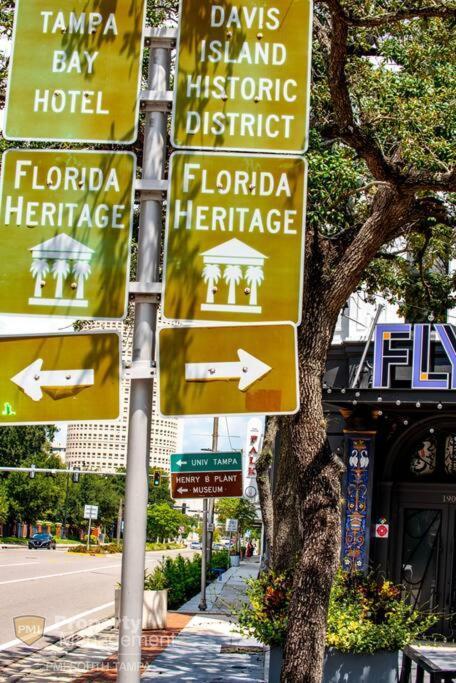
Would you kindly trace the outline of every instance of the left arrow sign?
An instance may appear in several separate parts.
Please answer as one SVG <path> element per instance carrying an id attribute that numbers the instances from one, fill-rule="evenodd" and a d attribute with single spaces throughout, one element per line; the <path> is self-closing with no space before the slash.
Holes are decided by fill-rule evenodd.
<path id="1" fill-rule="evenodd" d="M 11 381 L 20 387 L 28 397 L 35 401 L 39 401 L 43 396 L 42 387 L 61 387 L 90 386 L 94 385 L 94 369 L 76 369 L 49 371 L 42 371 L 43 359 L 38 359 L 11 378 Z"/>

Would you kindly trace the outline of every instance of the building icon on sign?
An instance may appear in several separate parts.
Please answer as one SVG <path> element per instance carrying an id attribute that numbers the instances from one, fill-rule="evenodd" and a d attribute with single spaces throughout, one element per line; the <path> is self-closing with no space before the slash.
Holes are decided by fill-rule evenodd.
<path id="1" fill-rule="evenodd" d="M 88 301 L 84 295 L 85 283 L 91 273 L 90 263 L 94 250 L 64 233 L 62 233 L 50 239 L 31 248 L 32 260 L 30 271 L 35 281 L 34 296 L 29 299 L 29 304 L 35 306 L 56 306 L 84 308 L 88 306 Z M 43 297 L 43 290 L 46 283 L 45 279 L 47 275 L 51 275 L 55 281 L 55 287 L 54 298 Z M 71 289 L 76 291 L 73 298 L 65 297 L 64 286 L 71 275 Z"/>
<path id="2" fill-rule="evenodd" d="M 264 263 L 268 257 L 237 239 L 234 238 L 202 253 L 203 265 L 202 277 L 207 287 L 206 302 L 201 304 L 201 310 L 206 311 L 250 313 L 261 313 L 262 308 L 258 303 L 258 290 L 264 279 Z M 225 282 L 228 289 L 226 303 L 217 300 L 218 284 L 221 280 Z"/>

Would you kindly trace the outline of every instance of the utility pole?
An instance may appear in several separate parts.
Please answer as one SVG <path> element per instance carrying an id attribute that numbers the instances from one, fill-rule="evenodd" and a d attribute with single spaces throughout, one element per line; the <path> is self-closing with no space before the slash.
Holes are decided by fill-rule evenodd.
<path id="1" fill-rule="evenodd" d="M 123 498 L 121 497 L 119 501 L 118 516 L 117 520 L 116 539 L 117 545 L 120 545 L 121 537 L 121 530 L 123 514 Z"/>
<path id="2" fill-rule="evenodd" d="M 203 502 L 202 538 L 201 573 L 201 598 L 198 607 L 200 611 L 205 611 L 207 608 L 206 593 L 207 561 L 208 554 L 207 551 L 207 544 L 208 508 L 208 499 L 204 497 Z"/>
<path id="3" fill-rule="evenodd" d="M 208 567 L 211 568 L 213 538 L 214 534 L 213 530 L 214 520 L 214 508 L 215 500 L 212 498 L 208 500 L 208 521 L 209 525 L 208 538 L 208 547 L 207 551 L 208 557 Z M 212 452 L 217 452 L 218 448 L 219 424 L 219 417 L 214 417 L 213 422 L 212 445 Z"/>
<path id="4" fill-rule="evenodd" d="M 214 512 L 214 499 L 210 499 L 204 498 L 203 503 L 202 541 L 201 585 L 201 596 L 199 606 L 199 611 L 204 611 L 207 609 L 206 590 L 207 570 L 211 565 L 212 551 Z M 218 438 L 219 418 L 215 416 L 213 422 L 212 445 L 212 452 L 217 452 Z M 210 530 L 208 530 L 208 524 L 211 524 Z"/>
<path id="5" fill-rule="evenodd" d="M 141 202 L 136 291 L 140 296 L 135 305 L 135 318 L 133 338 L 132 380 L 130 398 L 126 485 L 125 496 L 124 537 L 121 580 L 121 603 L 119 637 L 118 683 L 138 683 L 141 675 L 141 636 L 144 581 L 150 439 L 153 383 L 152 372 L 155 350 L 157 302 L 152 295 L 153 284 L 158 282 L 162 218 L 162 203 L 160 198 L 144 195 Z M 159 111 L 146 111 L 145 117 L 142 182 L 163 180 L 166 151 L 167 121 L 166 109 Z M 149 57 L 148 90 L 157 93 L 167 93 L 169 86 L 170 64 L 170 49 L 162 48 L 151 48 Z"/>

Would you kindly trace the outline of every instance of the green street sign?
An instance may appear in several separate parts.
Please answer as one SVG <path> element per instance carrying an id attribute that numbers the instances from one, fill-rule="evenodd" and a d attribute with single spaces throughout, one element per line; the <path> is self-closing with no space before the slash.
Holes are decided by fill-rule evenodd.
<path id="1" fill-rule="evenodd" d="M 134 154 L 127 152 L 96 152 L 20 149 L 4 153 L 0 197 L 0 254 L 2 265 L 0 272 L 0 314 L 17 315 L 70 316 L 85 319 L 123 319 L 127 311 L 130 252 L 136 160 Z"/>
<path id="2" fill-rule="evenodd" d="M 94 332 L 83 333 L 0 337 L 0 353 L 2 360 L 0 371 L 0 425 L 69 422 L 117 420 L 120 412 L 120 336 L 116 333 Z"/>
<path id="3" fill-rule="evenodd" d="M 215 453 L 203 452 L 199 453 L 194 453 L 172 454 L 170 462 L 171 473 L 190 472 L 232 471 L 242 471 L 242 452 L 219 452 Z"/>
<path id="4" fill-rule="evenodd" d="M 129 144 L 136 140 L 137 130 L 140 79 L 141 75 L 144 15 L 145 0 L 125 2 L 86 0 L 18 0 L 15 4 L 15 20 L 6 107 L 4 135 L 7 139 L 37 140 Z"/>

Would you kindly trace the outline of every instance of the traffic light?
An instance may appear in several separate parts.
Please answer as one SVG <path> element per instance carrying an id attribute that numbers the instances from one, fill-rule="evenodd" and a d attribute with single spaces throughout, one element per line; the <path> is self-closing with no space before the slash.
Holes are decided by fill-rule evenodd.
<path id="1" fill-rule="evenodd" d="M 161 478 L 161 474 L 159 471 L 155 471 L 154 474 L 153 482 L 153 486 L 156 487 L 160 486 Z"/>
<path id="2" fill-rule="evenodd" d="M 73 483 L 79 483 L 80 476 L 80 472 L 79 468 L 74 468 L 74 470 L 72 474 L 72 479 Z"/>
<path id="3" fill-rule="evenodd" d="M 31 466 L 31 471 L 29 473 L 29 477 L 30 479 L 34 479 L 36 475 L 35 468 L 36 467 L 33 463 Z"/>

